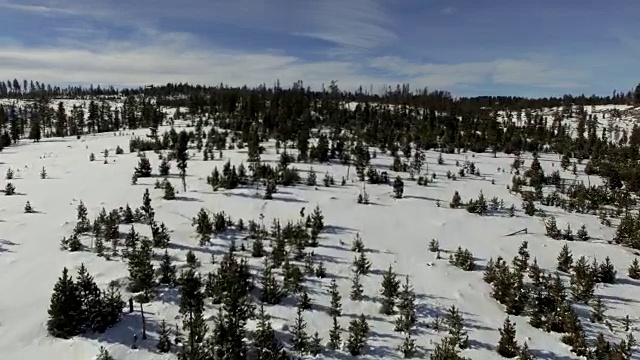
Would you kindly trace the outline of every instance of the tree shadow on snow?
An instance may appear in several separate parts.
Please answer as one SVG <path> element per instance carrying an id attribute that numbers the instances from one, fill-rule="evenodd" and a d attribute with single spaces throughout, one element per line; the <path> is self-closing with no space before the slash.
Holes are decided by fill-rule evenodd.
<path id="1" fill-rule="evenodd" d="M 197 198 L 185 196 L 176 196 L 174 200 L 179 201 L 196 202 L 203 202 L 203 200 Z"/>
<path id="2" fill-rule="evenodd" d="M 139 304 L 133 313 L 127 313 L 123 314 L 123 318 L 113 327 L 102 333 L 89 333 L 81 336 L 86 338 L 96 340 L 110 344 L 120 344 L 124 346 L 131 347 L 134 342 L 134 335 L 138 335 L 136 343 L 138 349 L 144 349 L 153 353 L 159 353 L 156 346 L 158 341 L 158 335 L 161 320 L 156 320 L 153 316 L 154 314 L 145 310 L 145 325 L 147 338 L 142 340 L 142 317 L 140 312 Z M 175 325 L 168 321 L 167 324 L 172 333 L 170 338 L 172 341 L 175 336 Z"/>
<path id="3" fill-rule="evenodd" d="M 13 251 L 7 247 L 15 246 L 19 245 L 18 244 L 6 239 L 0 238 L 0 253 L 5 253 L 3 252 L 12 253 L 15 251 Z"/>

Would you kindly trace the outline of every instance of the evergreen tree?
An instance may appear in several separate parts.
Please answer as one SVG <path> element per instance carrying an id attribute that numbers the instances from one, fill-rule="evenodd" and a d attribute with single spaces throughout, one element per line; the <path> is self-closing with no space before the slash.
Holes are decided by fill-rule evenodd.
<path id="1" fill-rule="evenodd" d="M 187 340 L 183 347 L 183 351 L 186 355 L 188 359 L 200 359 L 204 354 L 205 350 L 203 344 L 207 330 L 207 326 L 203 317 L 204 307 L 204 296 L 202 292 L 202 284 L 200 276 L 195 273 L 192 269 L 188 268 L 182 272 L 179 280 L 180 286 L 180 306 L 179 311 L 183 318 L 183 330 L 185 330 L 187 335 Z"/>
<path id="2" fill-rule="evenodd" d="M 177 141 L 175 144 L 175 149 L 174 149 L 180 176 L 182 180 L 183 186 L 183 191 L 186 192 L 186 174 L 188 157 L 189 157 L 187 152 L 188 150 L 189 137 L 186 131 L 183 130 L 179 133 Z"/>
<path id="3" fill-rule="evenodd" d="M 158 281 L 160 284 L 172 286 L 176 284 L 176 268 L 172 261 L 170 256 L 166 249 L 165 249 L 164 253 L 160 262 L 160 278 Z"/>
<path id="4" fill-rule="evenodd" d="M 504 321 L 503 327 L 499 331 L 501 336 L 497 347 L 497 351 L 502 357 L 509 358 L 513 358 L 519 355 L 519 348 L 515 339 L 516 333 L 515 327 L 508 317 Z"/>
<path id="5" fill-rule="evenodd" d="M 306 287 L 302 287 L 302 289 L 300 293 L 298 306 L 304 310 L 308 310 L 310 309 L 312 304 L 312 300 L 309 295 L 307 290 Z"/>
<path id="6" fill-rule="evenodd" d="M 518 360 L 533 360 L 533 356 L 532 356 L 527 344 L 526 341 L 520 349 L 518 357 Z"/>
<path id="7" fill-rule="evenodd" d="M 152 168 L 149 160 L 144 153 L 140 153 L 139 156 L 139 161 L 137 166 L 135 169 L 134 173 L 137 178 L 147 178 L 151 176 L 152 172 Z"/>
<path id="8" fill-rule="evenodd" d="M 287 358 L 282 343 L 277 339 L 268 314 L 264 310 L 263 304 L 261 305 L 257 317 L 257 324 L 254 336 L 254 346 L 256 350 L 256 360 L 283 360 Z"/>
<path id="9" fill-rule="evenodd" d="M 165 180 L 163 183 L 163 187 L 164 193 L 163 198 L 166 200 L 173 200 L 176 198 L 175 194 L 175 190 L 173 186 L 170 181 Z"/>
<path id="10" fill-rule="evenodd" d="M 27 213 L 33 213 L 35 212 L 31 205 L 29 201 L 27 201 L 25 205 L 24 212 Z"/>
<path id="11" fill-rule="evenodd" d="M 446 315 L 445 319 L 445 323 L 447 326 L 449 335 L 457 346 L 461 349 L 466 349 L 468 346 L 468 336 L 464 328 L 463 320 L 462 316 L 457 308 L 453 305 L 449 309 Z"/>
<path id="12" fill-rule="evenodd" d="M 103 329 L 100 322 L 101 314 L 104 311 L 101 296 L 101 291 L 88 271 L 82 263 L 77 273 L 76 286 L 78 290 L 78 295 L 81 301 L 81 309 L 80 307 L 77 321 L 80 323 L 82 333 L 88 329 L 97 330 L 105 331 L 106 325 Z"/>
<path id="13" fill-rule="evenodd" d="M 341 332 L 342 330 L 339 324 L 337 316 L 334 314 L 332 317 L 333 324 L 331 329 L 329 333 L 329 338 L 328 347 L 333 350 L 337 350 L 340 346 L 341 340 Z"/>
<path id="14" fill-rule="evenodd" d="M 607 256 L 602 264 L 600 264 L 599 268 L 594 269 L 597 273 L 597 281 L 603 283 L 608 284 L 612 284 L 615 282 L 616 274 L 617 273 L 614 266 L 611 261 L 609 257 Z"/>
<path id="15" fill-rule="evenodd" d="M 364 292 L 363 287 L 360 281 L 360 273 L 354 270 L 353 274 L 352 287 L 351 286 L 350 299 L 353 301 L 361 301 L 363 298 Z"/>
<path id="16" fill-rule="evenodd" d="M 347 348 L 349 352 L 352 356 L 357 356 L 361 355 L 364 349 L 368 335 L 369 331 L 369 326 L 364 315 L 362 313 L 359 318 L 351 320 L 349 326 L 349 336 L 347 342 Z"/>
<path id="17" fill-rule="evenodd" d="M 404 184 L 400 176 L 397 176 L 393 183 L 394 198 L 399 199 L 403 197 L 404 188 Z"/>
<path id="18" fill-rule="evenodd" d="M 634 258 L 634 259 L 628 268 L 628 276 L 632 279 L 636 280 L 640 280 L 640 264 L 638 260 L 638 258 Z"/>
<path id="19" fill-rule="evenodd" d="M 309 354 L 314 357 L 318 356 L 322 351 L 322 343 L 321 345 L 322 340 L 320 337 L 318 332 L 316 331 L 310 341 L 309 348 Z"/>
<path id="20" fill-rule="evenodd" d="M 365 247 L 362 239 L 358 232 L 357 234 L 356 232 L 351 248 L 351 251 L 356 252 L 361 252 L 359 253 L 365 252 Z"/>
<path id="21" fill-rule="evenodd" d="M 576 235 L 577 239 L 581 241 L 587 241 L 589 240 L 589 236 L 585 225 L 583 223 L 581 227 L 578 231 Z"/>
<path id="22" fill-rule="evenodd" d="M 273 273 L 272 268 L 272 264 L 269 263 L 269 259 L 265 257 L 263 270 L 262 275 L 262 291 L 260 299 L 263 302 L 274 305 L 280 303 L 284 295 L 283 291 L 278 281 Z"/>
<path id="23" fill-rule="evenodd" d="M 455 209 L 460 207 L 461 205 L 462 207 L 462 201 L 458 191 L 455 191 L 451 201 L 450 203 L 450 207 Z"/>
<path id="24" fill-rule="evenodd" d="M 362 275 L 366 276 L 369 272 L 371 267 L 371 263 L 366 256 L 366 252 L 360 252 L 358 257 L 355 258 L 353 263 L 354 271 Z"/>
<path id="25" fill-rule="evenodd" d="M 590 317 L 590 321 L 600 323 L 604 321 L 604 318 L 605 306 L 601 298 L 602 297 L 596 297 L 595 301 L 593 302 L 593 306 Z"/>
<path id="26" fill-rule="evenodd" d="M 565 243 L 562 248 L 560 253 L 559 254 L 557 259 L 558 261 L 557 270 L 565 272 L 569 272 L 572 266 L 573 262 L 573 258 L 570 250 L 567 244 Z"/>
<path id="27" fill-rule="evenodd" d="M 66 266 L 62 271 L 62 275 L 54 287 L 54 291 L 52 295 L 48 312 L 49 316 L 47 323 L 47 329 L 50 335 L 60 338 L 69 338 L 80 333 L 81 329 L 81 316 L 82 300 L 80 296 L 78 287 L 68 273 Z"/>
<path id="28" fill-rule="evenodd" d="M 411 337 L 411 333 L 407 332 L 406 334 L 405 332 L 405 337 L 403 343 L 399 346 L 398 351 L 402 354 L 403 358 L 413 358 L 416 356 L 417 352 L 417 348 L 415 342 L 415 340 Z"/>
<path id="29" fill-rule="evenodd" d="M 396 321 L 395 326 L 395 331 L 404 332 L 408 332 L 414 326 L 417 321 L 417 316 L 415 306 L 416 296 L 407 275 L 406 277 L 399 295 L 398 307 L 399 311 L 399 316 Z"/>
<path id="30" fill-rule="evenodd" d="M 152 264 L 153 250 L 151 241 L 145 238 L 145 239 L 141 241 L 141 246 L 138 248 L 133 250 L 129 257 L 128 268 L 129 268 L 130 288 L 132 292 L 142 292 L 145 297 L 149 296 L 153 287 L 154 273 L 154 268 Z"/>
<path id="31" fill-rule="evenodd" d="M 102 346 L 100 346 L 98 355 L 96 358 L 96 360 L 115 360 L 115 358 Z"/>
<path id="32" fill-rule="evenodd" d="M 382 297 L 382 302 L 380 312 L 386 315 L 392 315 L 394 312 L 395 303 L 397 295 L 399 290 L 400 284 L 394 271 L 390 264 L 388 269 L 383 276 L 381 293 Z"/>
<path id="33" fill-rule="evenodd" d="M 165 320 L 163 319 L 160 324 L 160 327 L 158 331 L 158 341 L 156 347 L 160 353 L 166 353 L 170 352 L 171 348 L 170 331 Z"/>
<path id="34" fill-rule="evenodd" d="M 164 176 L 165 177 L 169 175 L 171 166 L 167 159 L 164 156 L 159 166 L 159 172 L 160 176 Z"/>
<path id="35" fill-rule="evenodd" d="M 341 316 L 342 311 L 341 310 L 341 296 L 339 292 L 337 284 L 335 279 L 332 279 L 330 284 L 329 293 L 331 299 L 330 304 L 329 315 L 333 317 L 337 317 Z"/>
<path id="36" fill-rule="evenodd" d="M 296 315 L 296 319 L 291 332 L 292 338 L 292 346 L 293 350 L 302 355 L 306 354 L 309 349 L 309 338 L 306 332 L 306 327 L 307 325 L 303 317 L 303 311 L 305 310 L 298 306 Z"/>

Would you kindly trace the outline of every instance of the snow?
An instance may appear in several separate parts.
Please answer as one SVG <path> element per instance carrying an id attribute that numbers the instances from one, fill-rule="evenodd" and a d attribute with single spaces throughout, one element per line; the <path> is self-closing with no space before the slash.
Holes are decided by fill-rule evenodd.
<path id="1" fill-rule="evenodd" d="M 383 271 L 391 264 L 400 275 L 408 275 L 418 296 L 419 325 L 416 340 L 422 351 L 419 358 L 425 358 L 442 335 L 425 326 L 453 304 L 461 310 L 472 346 L 462 354 L 473 359 L 499 359 L 495 349 L 505 315 L 502 306 L 490 297 L 490 286 L 482 281 L 482 270 L 463 272 L 428 251 L 428 241 L 436 238 L 443 249 L 469 248 L 481 269 L 491 257 L 503 256 L 509 262 L 524 239 L 542 269 L 554 271 L 558 252 L 565 242 L 547 239 L 541 218 L 526 216 L 521 209 L 521 199 L 507 190 L 513 176 L 508 171 L 514 157 L 503 154 L 443 154 L 445 165 L 437 165 L 437 152 L 427 152 L 428 173 L 436 172 L 436 181 L 425 188 L 405 178 L 405 199 L 393 200 L 390 185 L 366 185 L 372 205 L 360 205 L 355 202 L 362 185 L 354 180 L 355 169 L 351 168 L 347 186 L 339 186 L 341 177 L 348 174 L 343 165 L 295 164 L 304 179 L 311 165 L 318 174 L 318 186 L 279 187 L 272 201 L 261 200 L 262 189 L 248 188 L 213 192 L 205 180 L 215 165 L 220 169 L 227 158 L 236 164 L 246 160 L 246 150 L 224 150 L 224 160 L 203 161 L 201 152 L 189 161 L 188 192 L 182 193 L 180 179 L 170 178 L 178 192 L 176 200 L 164 201 L 160 190 L 152 189 L 156 178 L 140 178 L 137 185 L 130 185 L 131 174 L 137 163 L 137 155 L 127 152 L 131 131 L 123 135 L 110 133 L 74 139 L 43 139 L 39 144 L 25 140 L 0 152 L 0 175 L 13 168 L 18 196 L 0 196 L 0 359 L 92 359 L 103 344 L 116 359 L 175 359 L 175 355 L 160 354 L 155 350 L 156 326 L 163 318 L 172 326 L 181 325 L 174 291 L 161 292 L 145 309 L 149 339 L 140 342 L 138 351 L 130 348 L 133 334 L 141 332 L 139 311 L 124 315 L 124 320 L 104 334 L 91 334 L 67 340 L 49 338 L 45 325 L 52 288 L 66 265 L 73 275 L 82 262 L 102 287 L 114 280 L 125 284 L 128 274 L 125 264 L 119 259 L 108 261 L 89 251 L 72 253 L 60 250 L 60 238 L 70 235 L 75 224 L 76 206 L 82 199 L 92 219 L 103 206 L 108 210 L 129 204 L 132 208 L 140 206 L 145 188 L 150 190 L 156 217 L 172 231 L 169 252 L 183 264 L 187 250 L 193 250 L 202 264 L 201 274 L 211 270 L 211 253 L 220 258 L 229 244 L 229 239 L 216 239 L 210 247 L 199 247 L 190 219 L 203 207 L 213 212 L 224 211 L 234 219 L 259 220 L 262 213 L 267 226 L 276 217 L 284 221 L 297 219 L 302 206 L 307 214 L 318 204 L 324 215 L 326 227 L 315 256 L 324 261 L 329 277 L 305 281 L 315 306 L 304 314 L 310 335 L 316 330 L 326 342 L 331 324 L 327 291 L 332 277 L 337 280 L 343 299 L 342 327 L 346 328 L 350 319 L 364 312 L 372 326 L 364 359 L 400 357 L 395 349 L 402 341 L 402 335 L 393 331 L 395 317 L 379 314 L 379 291 Z M 584 222 L 594 241 L 568 243 L 575 257 L 611 257 L 621 279 L 614 285 L 598 285 L 596 293 L 602 297 L 607 307 L 606 317 L 617 329 L 626 313 L 637 322 L 640 287 L 625 274 L 634 254 L 619 246 L 605 244 L 615 231 L 600 224 L 594 215 L 567 213 L 557 208 L 544 208 L 558 219 L 558 227 L 578 229 Z M 536 359 L 571 359 L 576 358 L 560 340 L 560 334 L 546 333 L 530 326 L 526 317 L 511 317 L 517 325 L 518 342 L 527 341 Z M 517 208 L 515 217 L 499 215 L 481 217 L 447 206 L 456 189 L 465 201 L 483 191 L 487 199 L 497 196 Z M 349 245 L 357 232 L 365 241 L 373 273 L 362 278 L 366 301 L 349 301 L 351 263 L 354 257 Z M 294 301 L 287 299 L 280 305 L 267 307 L 276 329 L 285 334 L 295 315 Z M 446 178 L 447 169 L 457 174 L 456 161 L 474 161 L 482 176 L 467 176 L 453 181 Z M 605 326 L 584 321 L 588 336 L 593 337 L 601 330 L 612 339 L 625 337 L 621 330 L 611 333 Z M 539 158 L 546 171 L 559 169 L 559 156 L 545 153 Z M 371 163 L 386 171 L 393 159 L 379 154 Z M 321 185 L 325 171 L 336 177 L 336 187 L 327 188 Z M 277 161 L 273 143 L 267 143 L 263 161 Z M 325 351 L 319 358 L 350 358 L 346 353 Z M 25 214 L 23 209 L 27 199 L 39 213 Z M 504 235 L 527 227 L 528 235 L 505 237 Z M 262 259 L 248 258 L 256 272 L 262 267 Z M 148 153 L 157 174 L 158 156 Z M 216 307 L 207 306 L 205 317 L 216 314 Z M 108 164 L 103 164 L 102 150 L 109 149 Z M 49 178 L 40 180 L 41 167 L 46 167 Z M 126 150 L 124 155 L 115 155 L 116 145 Z M 564 178 L 575 178 L 570 172 L 561 172 Z M 88 161 L 93 151 L 96 161 Z M 582 174 L 577 180 L 588 180 Z M 123 299 L 129 297 L 123 288 Z M 529 165 L 531 157 L 523 157 Z"/>

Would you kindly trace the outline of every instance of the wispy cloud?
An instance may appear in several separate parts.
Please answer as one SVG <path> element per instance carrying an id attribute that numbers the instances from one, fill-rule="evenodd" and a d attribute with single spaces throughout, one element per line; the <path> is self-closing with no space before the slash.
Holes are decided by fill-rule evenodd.
<path id="1" fill-rule="evenodd" d="M 386 27 L 391 21 L 380 3 L 374 0 L 352 0 L 348 1 L 336 0 L 325 0 L 313 2 L 309 10 L 313 27 L 306 35 L 329 41 L 342 47 L 360 49 L 370 49 L 387 44 L 397 39 L 396 35 Z"/>
<path id="2" fill-rule="evenodd" d="M 0 8 L 35 13 L 43 15 L 52 15 L 59 14 L 70 15 L 74 15 L 78 13 L 72 9 L 68 8 L 54 7 L 43 5 L 35 5 L 21 4 L 5 2 L 0 2 Z"/>
<path id="3" fill-rule="evenodd" d="M 454 7 L 444 7 L 440 12 L 441 15 L 445 15 L 446 16 L 451 15 L 457 12 L 457 9 Z"/>
<path id="4" fill-rule="evenodd" d="M 517 89 L 519 94 L 525 94 L 535 88 L 540 92 L 589 91 L 598 87 L 606 92 L 620 80 L 628 81 L 620 69 L 640 66 L 635 54 L 640 53 L 640 41 L 632 36 L 633 32 L 619 30 L 633 25 L 617 22 L 619 27 L 606 34 L 610 45 L 606 51 L 594 51 L 595 46 L 575 44 L 573 32 L 563 31 L 575 16 L 568 15 L 561 18 L 539 10 L 536 19 L 545 29 L 517 31 L 521 24 L 515 15 L 518 11 L 500 7 L 501 25 L 489 31 L 477 21 L 492 10 L 465 5 L 464 11 L 450 5 L 425 7 L 423 1 L 409 0 L 401 4 L 384 0 L 215 0 L 184 0 L 178 3 L 173 0 L 0 0 L 0 19 L 15 23 L 38 23 L 38 28 L 8 27 L 0 38 L 0 68 L 11 76 L 55 83 L 93 83 L 120 85 L 160 84 L 170 82 L 245 85 L 271 83 L 278 79 L 285 85 L 301 79 L 312 88 L 336 79 L 344 89 L 410 83 L 413 88 L 429 87 L 465 93 L 469 89 L 483 90 Z M 600 76 L 605 64 L 615 68 L 616 79 Z M 581 36 L 591 41 L 601 35 L 592 32 Z M 453 24 L 447 16 L 462 16 L 461 22 Z M 522 55 L 522 50 L 545 55 Z M 592 22 L 575 20 L 574 26 Z M 583 87 L 589 82 L 593 83 L 587 90 Z M 619 42 L 611 41 L 612 34 Z"/>
<path id="5" fill-rule="evenodd" d="M 457 86 L 481 84 L 489 80 L 496 84 L 536 86 L 563 88 L 567 88 L 584 86 L 585 74 L 579 71 L 552 66 L 551 59 L 543 57 L 534 57 L 526 59 L 512 59 L 506 58 L 482 62 L 471 62 L 451 64 L 414 63 L 394 56 L 377 57 L 368 64 L 372 67 L 387 71 L 391 74 L 430 86 L 449 88 Z"/>

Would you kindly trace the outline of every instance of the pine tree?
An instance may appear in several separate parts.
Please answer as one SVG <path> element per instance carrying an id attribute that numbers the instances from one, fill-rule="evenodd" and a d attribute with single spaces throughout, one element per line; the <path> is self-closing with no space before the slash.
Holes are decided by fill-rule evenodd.
<path id="1" fill-rule="evenodd" d="M 604 313 L 606 309 L 601 297 L 598 296 L 593 303 L 593 307 L 590 316 L 590 321 L 593 322 L 600 323 L 604 321 Z"/>
<path id="2" fill-rule="evenodd" d="M 560 253 L 559 254 L 557 259 L 558 261 L 557 269 L 560 271 L 565 272 L 569 272 L 572 266 L 573 262 L 573 258 L 570 250 L 567 244 L 565 243 L 562 248 Z"/>
<path id="3" fill-rule="evenodd" d="M 357 234 L 356 232 L 351 248 L 351 251 L 356 252 L 361 252 L 359 253 L 365 252 L 365 247 L 362 239 L 358 232 Z"/>
<path id="4" fill-rule="evenodd" d="M 388 269 L 383 276 L 381 293 L 382 297 L 381 309 L 380 310 L 382 314 L 388 315 L 392 315 L 394 312 L 395 303 L 397 295 L 399 290 L 400 284 L 394 271 L 390 264 Z"/>
<path id="5" fill-rule="evenodd" d="M 448 328 L 448 332 L 455 344 L 461 349 L 466 349 L 468 346 L 468 336 L 464 328 L 463 320 L 462 316 L 457 308 L 453 305 L 449 309 L 446 315 L 445 319 L 445 323 Z"/>
<path id="6" fill-rule="evenodd" d="M 27 201 L 25 205 L 24 212 L 27 213 L 33 213 L 35 212 L 31 205 L 29 201 Z"/>
<path id="7" fill-rule="evenodd" d="M 318 332 L 316 331 L 311 339 L 309 347 L 309 354 L 314 357 L 318 356 L 322 351 L 322 343 L 321 345 L 322 340 L 320 337 Z"/>
<path id="8" fill-rule="evenodd" d="M 139 161 L 137 166 L 135 169 L 134 173 L 137 178 L 147 178 L 151 176 L 152 172 L 152 168 L 150 163 L 148 159 L 144 153 L 140 153 L 139 157 Z"/>
<path id="9" fill-rule="evenodd" d="M 334 314 L 332 317 L 333 324 L 331 329 L 329 333 L 329 340 L 328 347 L 333 350 L 337 350 L 340 346 L 341 340 L 341 334 L 342 330 L 339 324 L 337 316 Z"/>
<path id="10" fill-rule="evenodd" d="M 98 331 L 102 331 L 106 330 L 106 326 L 103 328 L 99 322 L 101 314 L 104 310 L 101 300 L 101 291 L 88 271 L 82 263 L 79 269 L 75 284 L 78 290 L 78 295 L 81 300 L 81 306 L 77 320 L 80 324 L 82 331 L 90 329 Z"/>
<path id="11" fill-rule="evenodd" d="M 260 299 L 263 302 L 274 305 L 280 303 L 280 302 L 284 296 L 283 290 L 282 289 L 272 270 L 272 264 L 269 263 L 269 259 L 265 257 L 262 275 L 262 291 Z"/>
<path id="12" fill-rule="evenodd" d="M 265 254 L 263 242 L 261 238 L 258 238 L 253 241 L 252 245 L 252 249 L 251 256 L 254 257 L 259 258 L 264 256 Z"/>
<path id="13" fill-rule="evenodd" d="M 369 326 L 364 315 L 362 313 L 359 318 L 351 320 L 349 326 L 349 337 L 347 341 L 347 348 L 349 352 L 352 356 L 356 356 L 361 355 L 363 350 L 366 343 L 369 331 Z"/>
<path id="14" fill-rule="evenodd" d="M 561 239 L 562 238 L 562 234 L 560 230 L 558 229 L 557 224 L 555 217 L 551 216 L 545 221 L 546 235 L 551 238 L 557 240 Z"/>
<path id="15" fill-rule="evenodd" d="M 158 341 L 156 347 L 160 353 L 166 353 L 170 352 L 171 348 L 170 331 L 165 320 L 163 319 L 160 324 L 160 327 L 158 331 Z"/>
<path id="16" fill-rule="evenodd" d="M 417 354 L 417 348 L 415 342 L 415 340 L 411 337 L 411 333 L 406 331 L 405 336 L 403 343 L 398 347 L 399 352 L 402 354 L 403 358 L 414 358 Z"/>
<path id="17" fill-rule="evenodd" d="M 360 252 L 358 257 L 355 258 L 353 263 L 354 269 L 354 271 L 362 275 L 366 276 L 369 272 L 371 267 L 371 263 L 366 256 L 366 252 Z"/>
<path id="18" fill-rule="evenodd" d="M 439 342 L 438 342 L 433 350 L 430 355 L 430 360 L 463 360 L 463 358 L 459 356 L 459 351 L 456 344 L 455 339 L 450 337 L 446 337 Z"/>
<path id="19" fill-rule="evenodd" d="M 339 292 L 337 284 L 335 279 L 332 279 L 330 285 L 329 294 L 331 299 L 330 304 L 329 315 L 333 317 L 337 317 L 341 316 L 341 296 Z"/>
<path id="20" fill-rule="evenodd" d="M 306 327 L 307 325 L 303 317 L 303 309 L 299 306 L 298 306 L 296 315 L 296 319 L 291 333 L 293 338 L 292 341 L 292 346 L 293 350 L 302 355 L 306 354 L 309 349 L 309 338 L 306 332 Z"/>
<path id="21" fill-rule="evenodd" d="M 400 176 L 397 176 L 393 183 L 394 198 L 399 199 L 403 197 L 404 188 L 404 184 Z"/>
<path id="22" fill-rule="evenodd" d="M 300 293 L 298 307 L 303 309 L 304 310 L 308 310 L 311 308 L 312 304 L 312 300 L 307 291 L 306 287 L 303 287 Z"/>
<path id="23" fill-rule="evenodd" d="M 10 196 L 15 195 L 16 189 L 14 185 L 10 182 L 7 182 L 7 183 L 4 190 L 5 196 Z"/>
<path id="24" fill-rule="evenodd" d="M 577 239 L 581 241 L 588 241 L 589 239 L 589 237 L 585 224 L 582 224 L 581 228 L 578 231 L 576 235 Z"/>
<path id="25" fill-rule="evenodd" d="M 40 174 L 41 179 L 46 179 L 47 177 L 47 173 L 45 167 L 42 167 Z"/>
<path id="26" fill-rule="evenodd" d="M 360 281 L 360 273 L 354 270 L 353 274 L 352 287 L 351 286 L 350 299 L 353 301 L 361 301 L 363 298 L 364 292 L 363 287 Z"/>
<path id="27" fill-rule="evenodd" d="M 171 259 L 171 256 L 169 256 L 169 252 L 165 249 L 162 256 L 162 260 L 160 260 L 160 278 L 158 281 L 160 284 L 172 286 L 176 284 L 176 268 Z"/>
<path id="28" fill-rule="evenodd" d="M 163 198 L 166 200 L 173 200 L 176 198 L 175 194 L 175 190 L 171 182 L 167 180 L 163 182 L 163 187 L 164 193 Z"/>
<path id="29" fill-rule="evenodd" d="M 504 321 L 503 327 L 499 331 L 501 336 L 499 342 L 497 346 L 497 351 L 502 357 L 509 358 L 513 358 L 519 355 L 519 348 L 515 339 L 516 333 L 515 327 L 508 317 Z"/>
<path id="30" fill-rule="evenodd" d="M 451 201 L 450 203 L 450 207 L 455 209 L 460 207 L 461 205 L 462 207 L 462 201 L 458 191 L 455 191 Z"/>
<path id="31" fill-rule="evenodd" d="M 632 279 L 636 280 L 640 280 L 640 264 L 638 260 L 638 258 L 634 258 L 634 259 L 628 268 L 628 276 Z"/>
<path id="32" fill-rule="evenodd" d="M 282 343 L 277 339 L 268 314 L 264 310 L 263 304 L 261 305 L 257 317 L 257 324 L 254 336 L 254 344 L 256 351 L 256 360 L 283 360 L 287 358 Z"/>
<path id="33" fill-rule="evenodd" d="M 169 175 L 171 166 L 167 159 L 164 156 L 159 166 L 159 172 L 160 176 L 164 176 L 165 177 Z"/>
<path id="34" fill-rule="evenodd" d="M 115 360 L 115 358 L 102 346 L 100 346 L 98 355 L 96 358 L 96 360 Z"/>
<path id="35" fill-rule="evenodd" d="M 525 342 L 519 351 L 518 360 L 532 360 L 534 359 L 533 356 L 532 356 L 527 343 Z"/>
<path id="36" fill-rule="evenodd" d="M 187 335 L 187 339 L 182 350 L 191 358 L 199 359 L 204 352 L 203 343 L 207 330 L 207 326 L 203 317 L 204 305 L 204 296 L 202 292 L 202 282 L 200 276 L 195 273 L 192 269 L 188 268 L 182 272 L 179 280 L 180 286 L 180 298 L 179 311 L 183 318 L 183 328 Z"/>
<path id="37" fill-rule="evenodd" d="M 50 335 L 60 338 L 69 338 L 80 333 L 81 329 L 80 317 L 80 313 L 82 305 L 78 287 L 68 273 L 66 266 L 62 271 L 62 275 L 54 287 L 54 291 L 52 295 L 48 312 L 49 316 L 47 323 L 47 329 Z"/>
<path id="38" fill-rule="evenodd" d="M 145 297 L 150 294 L 153 287 L 154 273 L 154 268 L 152 264 L 153 250 L 151 241 L 145 238 L 145 239 L 141 241 L 141 246 L 133 251 L 129 258 L 128 266 L 129 270 L 130 286 L 130 290 L 133 292 L 142 292 Z"/>
<path id="39" fill-rule="evenodd" d="M 415 306 L 416 296 L 407 275 L 406 277 L 399 295 L 399 299 L 398 303 L 399 315 L 395 323 L 395 331 L 402 332 L 408 332 L 414 326 L 417 321 L 417 316 Z"/>
<path id="40" fill-rule="evenodd" d="M 616 274 L 617 273 L 614 266 L 611 261 L 609 257 L 607 256 L 602 264 L 600 264 L 599 268 L 594 269 L 597 273 L 598 282 L 608 284 L 612 284 L 615 282 Z"/>
<path id="41" fill-rule="evenodd" d="M 189 157 L 187 152 L 188 150 L 189 137 L 186 131 L 184 129 L 179 133 L 177 141 L 175 144 L 175 153 L 180 176 L 182 180 L 183 186 L 183 191 L 186 192 L 186 178 L 187 162 Z"/>

